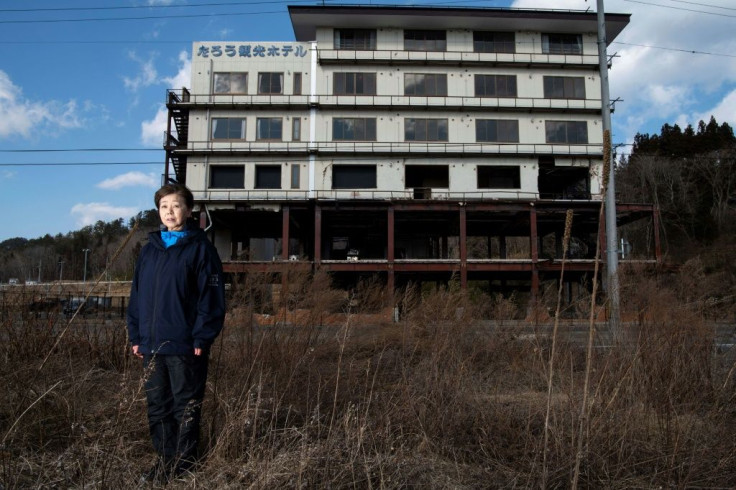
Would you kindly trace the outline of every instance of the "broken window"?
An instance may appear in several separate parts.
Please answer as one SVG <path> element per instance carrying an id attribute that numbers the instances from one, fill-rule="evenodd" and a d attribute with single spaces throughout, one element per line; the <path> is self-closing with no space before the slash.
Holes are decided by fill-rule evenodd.
<path id="1" fill-rule="evenodd" d="M 449 188 L 449 165 L 407 165 L 405 168 L 405 188 L 440 188 L 445 189 Z"/>
<path id="2" fill-rule="evenodd" d="M 227 166 L 222 165 L 218 166 L 210 166 L 210 177 L 209 188 L 214 189 L 244 189 L 244 166 Z"/>
<path id="3" fill-rule="evenodd" d="M 520 168 L 517 166 L 503 166 L 479 165 L 477 169 L 477 187 L 480 189 L 520 189 Z"/>
<path id="4" fill-rule="evenodd" d="M 255 189 L 281 189 L 281 165 L 256 165 L 255 170 Z"/>
<path id="5" fill-rule="evenodd" d="M 332 189 L 374 189 L 377 187 L 376 182 L 376 165 L 333 165 L 332 170 Z"/>

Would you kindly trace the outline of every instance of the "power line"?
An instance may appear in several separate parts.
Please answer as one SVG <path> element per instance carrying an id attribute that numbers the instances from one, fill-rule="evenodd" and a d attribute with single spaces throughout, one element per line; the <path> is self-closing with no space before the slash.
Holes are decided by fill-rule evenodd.
<path id="1" fill-rule="evenodd" d="M 709 52 L 676 48 L 663 47 L 659 46 L 647 45 L 633 43 L 629 43 L 617 41 L 614 41 L 610 44 L 617 44 L 631 46 L 642 47 L 654 49 L 674 51 L 692 54 L 698 54 L 712 56 L 725 57 L 736 58 L 736 54 L 726 54 Z"/>
<path id="2" fill-rule="evenodd" d="M 15 13 L 42 12 L 73 11 L 103 11 L 122 10 L 159 9 L 182 8 L 210 7 L 217 6 L 233 6 L 288 3 L 283 0 L 271 0 L 267 1 L 237 2 L 202 3 L 196 4 L 155 5 L 122 6 L 104 7 L 67 7 L 45 8 L 13 9 L 0 9 L 0 12 Z M 312 0 L 289 0 L 289 3 L 312 2 Z"/>
<path id="3" fill-rule="evenodd" d="M 45 162 L 23 163 L 0 163 L 0 167 L 27 167 L 50 166 L 56 166 L 60 167 L 69 166 L 110 166 L 133 165 L 164 165 L 161 161 L 150 161 L 146 162 Z"/>
<path id="4" fill-rule="evenodd" d="M 731 15 L 723 13 L 709 12 L 701 10 L 691 9 L 682 7 L 678 7 L 653 3 L 640 0 L 624 0 L 628 2 L 646 5 L 659 7 L 690 12 L 697 13 L 719 16 L 720 17 L 729 17 L 734 18 L 736 15 Z"/>
<path id="5" fill-rule="evenodd" d="M 694 2 L 683 0 L 669 0 L 672 2 L 694 5 L 704 7 L 720 9 L 734 11 L 736 11 L 736 8 L 730 7 L 725 7 L 716 5 Z"/>
<path id="6" fill-rule="evenodd" d="M 0 149 L 0 153 L 26 153 L 49 152 L 104 152 L 113 151 L 117 152 L 132 151 L 162 151 L 164 148 L 70 148 L 68 149 Z"/>
<path id="7" fill-rule="evenodd" d="M 86 18 L 82 19 L 58 19 L 36 20 L 1 20 L 0 24 L 21 24 L 44 23 L 87 22 L 112 21 L 141 20 L 181 19 L 182 18 L 206 18 L 211 17 L 257 15 L 276 14 L 283 14 L 282 10 L 277 11 L 251 12 L 234 12 L 218 13 L 196 14 L 169 15 L 157 16 L 121 17 Z"/>

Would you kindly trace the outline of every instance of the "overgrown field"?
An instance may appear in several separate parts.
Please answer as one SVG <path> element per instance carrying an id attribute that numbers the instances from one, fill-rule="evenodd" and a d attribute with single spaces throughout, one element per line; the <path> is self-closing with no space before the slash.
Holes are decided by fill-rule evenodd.
<path id="1" fill-rule="evenodd" d="M 626 283 L 626 333 L 623 343 L 612 342 L 595 332 L 590 350 L 585 331 L 582 342 L 572 338 L 567 329 L 553 329 L 554 320 L 539 326 L 504 320 L 518 315 L 513 301 L 446 288 L 404 291 L 392 300 L 403 314 L 398 322 L 374 313 L 390 301 L 381 285 L 365 285 L 348 298 L 331 289 L 323 276 L 294 280 L 280 300 L 285 309 L 258 315 L 265 284 L 245 282 L 235 287 L 225 330 L 212 350 L 203 424 L 203 462 L 197 472 L 168 486 L 175 488 L 571 488 L 736 488 L 736 392 L 733 351 L 714 349 L 714 334 L 700 309 L 680 300 L 677 292 L 657 283 Z M 153 461 L 146 423 L 140 360 L 129 355 L 124 323 L 119 319 L 76 319 L 67 327 L 67 319 L 6 315 L 0 327 L 0 379 L 4 388 L 0 408 L 0 486 L 4 488 L 131 488 Z"/>

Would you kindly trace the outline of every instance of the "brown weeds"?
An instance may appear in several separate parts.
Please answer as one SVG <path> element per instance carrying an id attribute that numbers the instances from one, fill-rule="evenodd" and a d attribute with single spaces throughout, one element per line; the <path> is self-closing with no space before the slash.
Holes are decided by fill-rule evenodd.
<path id="1" fill-rule="evenodd" d="M 381 284 L 363 283 L 348 295 L 331 288 L 326 277 L 293 271 L 285 281 L 251 275 L 233 286 L 226 328 L 212 350 L 204 412 L 201 468 L 170 486 L 174 488 L 451 488 L 570 487 L 575 471 L 586 364 L 586 331 L 560 324 L 553 360 L 550 328 L 515 321 L 514 300 L 466 292 L 454 286 L 433 289 L 411 286 L 389 298 Z M 714 332 L 698 310 L 679 305 L 677 288 L 622 276 L 622 289 L 628 292 L 624 306 L 631 343 L 610 346 L 599 328 L 590 369 L 585 448 L 580 457 L 578 486 L 591 488 L 732 487 L 736 485 L 736 420 L 734 410 L 733 352 L 714 350 Z M 123 320 L 85 319 L 73 324 L 57 343 L 64 319 L 52 316 L 37 319 L 17 309 L 4 313 L 0 327 L 0 377 L 6 390 L 0 408 L 0 432 L 6 441 L 0 449 L 0 485 L 4 488 L 54 487 L 129 488 L 154 457 L 148 438 L 139 360 L 129 357 Z M 401 313 L 398 323 L 391 322 L 394 306 Z M 555 389 L 548 390 L 551 370 Z"/>

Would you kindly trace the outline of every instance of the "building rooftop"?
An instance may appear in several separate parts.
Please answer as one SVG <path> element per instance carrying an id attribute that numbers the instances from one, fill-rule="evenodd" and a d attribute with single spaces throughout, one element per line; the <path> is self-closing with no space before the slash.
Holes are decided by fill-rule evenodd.
<path id="1" fill-rule="evenodd" d="M 365 28 L 418 28 L 518 31 L 539 31 L 559 33 L 591 33 L 597 31 L 597 13 L 592 11 L 544 10 L 446 7 L 368 6 L 345 5 L 341 6 L 332 5 L 328 6 L 288 6 L 295 35 L 297 41 L 315 41 L 317 27 Z M 608 44 L 619 34 L 629 22 L 630 14 L 614 13 L 605 14 L 607 40 Z"/>

